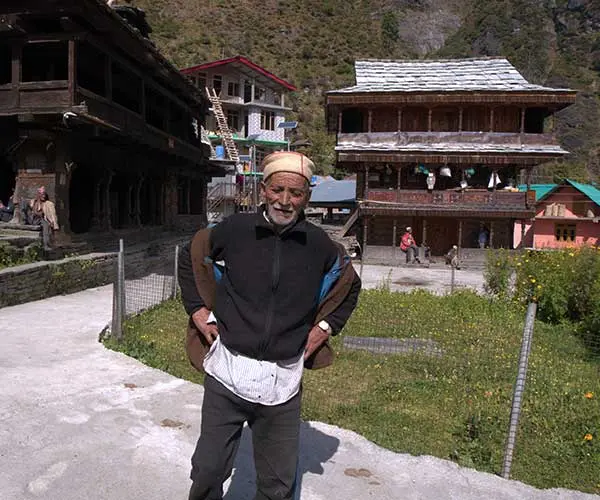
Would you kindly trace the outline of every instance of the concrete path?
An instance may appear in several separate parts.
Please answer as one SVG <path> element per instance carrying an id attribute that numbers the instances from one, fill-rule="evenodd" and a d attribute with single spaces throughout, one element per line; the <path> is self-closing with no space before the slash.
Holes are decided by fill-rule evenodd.
<path id="1" fill-rule="evenodd" d="M 107 350 L 97 341 L 98 333 L 109 321 L 111 309 L 111 287 L 105 287 L 0 310 L 0 500 L 43 500 L 183 500 L 187 498 L 189 461 L 199 430 L 202 387 L 177 379 L 120 354 Z M 355 433 L 318 423 L 303 423 L 301 454 L 302 485 L 298 496 L 303 500 L 366 499 L 390 500 L 395 499 L 569 499 L 600 498 L 566 490 L 538 490 L 517 482 L 459 467 L 451 462 L 430 457 L 416 457 L 393 453 L 378 447 Z M 228 486 L 227 500 L 251 500 L 253 496 L 252 464 L 249 437 L 245 431 L 232 482 Z"/>

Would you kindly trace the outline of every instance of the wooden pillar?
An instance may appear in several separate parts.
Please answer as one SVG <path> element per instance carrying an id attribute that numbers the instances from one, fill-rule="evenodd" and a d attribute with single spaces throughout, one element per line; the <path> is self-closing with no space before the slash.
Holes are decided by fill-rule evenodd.
<path id="1" fill-rule="evenodd" d="M 21 62 L 22 56 L 22 45 L 12 45 L 11 77 L 12 91 L 14 93 L 15 97 L 14 101 L 17 108 L 20 106 L 20 94 L 19 90 L 21 78 L 21 70 L 22 66 Z"/>
<path id="2" fill-rule="evenodd" d="M 342 132 L 342 122 L 343 114 L 341 110 L 340 112 L 339 110 L 338 115 L 337 132 L 338 134 Z"/>
<path id="3" fill-rule="evenodd" d="M 459 107 L 459 112 L 458 131 L 461 132 L 462 132 L 463 128 L 463 111 L 464 111 L 463 107 Z"/>
<path id="4" fill-rule="evenodd" d="M 114 175 L 113 171 L 109 170 L 107 174 L 105 187 L 104 192 L 104 201 L 103 226 L 108 230 L 112 229 L 111 217 L 110 194 L 110 187 L 112 179 Z"/>
<path id="5" fill-rule="evenodd" d="M 458 233 L 458 237 L 457 248 L 458 246 L 457 253 L 457 257 L 460 259 L 462 248 L 462 244 L 463 224 L 463 220 L 461 219 L 459 220 Z"/>
<path id="6" fill-rule="evenodd" d="M 400 190 L 401 188 L 401 173 L 402 167 L 399 165 L 397 168 L 397 190 Z M 398 193 L 397 194 L 398 196 Z"/>
<path id="7" fill-rule="evenodd" d="M 364 187 L 364 193 L 363 197 L 366 201 L 368 199 L 369 183 L 369 165 L 366 165 L 365 168 Z"/>
<path id="8" fill-rule="evenodd" d="M 75 106 L 76 71 L 76 44 L 75 40 L 68 40 L 68 87 L 70 104 Z"/>
<path id="9" fill-rule="evenodd" d="M 367 250 L 367 238 L 368 224 L 368 220 L 367 216 L 363 216 L 363 237 L 361 253 L 360 278 L 361 277 L 362 279 L 362 274 L 364 262 L 366 256 Z"/>
<path id="10" fill-rule="evenodd" d="M 490 108 L 489 131 L 492 132 L 494 131 L 494 107 L 492 107 Z"/>
<path id="11" fill-rule="evenodd" d="M 396 252 L 397 242 L 396 244 L 397 238 L 397 219 L 394 218 L 393 222 L 392 243 L 392 256 L 395 263 L 396 256 Z"/>
<path id="12" fill-rule="evenodd" d="M 370 133 L 372 132 L 372 127 L 373 111 L 374 110 L 370 109 L 368 111 L 368 128 L 367 132 Z"/>
<path id="13" fill-rule="evenodd" d="M 520 128 L 520 133 L 522 134 L 524 133 L 525 125 L 525 118 L 526 108 L 524 107 L 522 108 L 521 109 Z"/>
<path id="14" fill-rule="evenodd" d="M 426 246 L 427 238 L 427 220 L 424 216 L 423 220 L 422 233 L 422 239 L 421 246 Z"/>
<path id="15" fill-rule="evenodd" d="M 428 111 L 428 132 L 431 132 L 432 130 L 432 108 L 429 108 Z"/>
<path id="16" fill-rule="evenodd" d="M 525 247 L 526 224 L 526 219 L 522 219 L 521 222 L 521 243 L 520 248 L 524 249 Z"/>
<path id="17" fill-rule="evenodd" d="M 110 56 L 106 56 L 105 65 L 104 72 L 105 70 L 105 76 L 106 98 L 112 101 L 112 59 Z"/>
<path id="18" fill-rule="evenodd" d="M 141 228 L 141 190 L 143 183 L 143 175 L 139 172 L 135 192 L 135 223 L 138 228 Z"/>
<path id="19" fill-rule="evenodd" d="M 398 132 L 402 131 L 402 108 L 400 107 L 397 112 L 397 130 Z"/>
<path id="20" fill-rule="evenodd" d="M 490 221 L 489 243 L 489 248 L 494 248 L 493 244 L 494 240 L 494 221 Z"/>

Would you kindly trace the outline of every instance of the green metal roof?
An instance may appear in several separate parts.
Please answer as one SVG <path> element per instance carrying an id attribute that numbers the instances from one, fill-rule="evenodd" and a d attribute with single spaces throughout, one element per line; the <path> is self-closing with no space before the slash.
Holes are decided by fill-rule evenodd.
<path id="1" fill-rule="evenodd" d="M 241 143 L 247 143 L 268 146 L 280 147 L 288 145 L 286 141 L 273 141 L 261 140 L 259 139 L 251 141 L 246 138 L 238 136 L 233 136 L 233 141 Z M 209 134 L 208 137 L 211 140 L 221 140 L 221 136 L 216 135 L 212 134 Z"/>
<path id="2" fill-rule="evenodd" d="M 600 190 L 593 185 L 589 184 L 584 184 L 568 179 L 565 181 L 584 194 L 589 198 L 595 203 L 600 206 Z"/>
<path id="3" fill-rule="evenodd" d="M 593 185 L 580 183 L 567 178 L 562 184 L 531 184 L 530 189 L 536 191 L 536 201 L 540 201 L 541 199 L 545 198 L 561 186 L 570 185 L 585 195 L 595 203 L 600 206 L 600 190 Z M 526 185 L 519 185 L 518 187 L 520 191 L 526 191 L 527 187 Z"/>
<path id="4" fill-rule="evenodd" d="M 535 191 L 536 195 L 536 201 L 538 201 L 545 196 L 555 189 L 559 185 L 555 184 L 531 184 L 529 189 Z M 518 187 L 519 191 L 525 192 L 527 189 L 527 185 L 519 185 Z"/>

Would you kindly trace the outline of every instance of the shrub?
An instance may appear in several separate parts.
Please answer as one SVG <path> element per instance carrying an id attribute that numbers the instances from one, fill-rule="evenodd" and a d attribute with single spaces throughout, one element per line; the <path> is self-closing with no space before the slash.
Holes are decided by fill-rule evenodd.
<path id="1" fill-rule="evenodd" d="M 510 297 L 510 282 L 514 269 L 511 260 L 510 254 L 505 250 L 502 249 L 498 250 L 488 250 L 484 272 L 484 288 L 486 292 L 499 298 L 506 298 Z"/>

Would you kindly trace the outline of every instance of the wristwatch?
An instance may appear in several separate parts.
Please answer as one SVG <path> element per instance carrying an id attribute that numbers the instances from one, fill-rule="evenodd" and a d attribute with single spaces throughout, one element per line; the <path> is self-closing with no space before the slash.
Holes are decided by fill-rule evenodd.
<path id="1" fill-rule="evenodd" d="M 321 320 L 318 324 L 317 326 L 324 331 L 329 335 L 332 333 L 332 330 L 328 322 L 324 320 Z"/>

